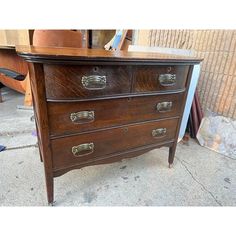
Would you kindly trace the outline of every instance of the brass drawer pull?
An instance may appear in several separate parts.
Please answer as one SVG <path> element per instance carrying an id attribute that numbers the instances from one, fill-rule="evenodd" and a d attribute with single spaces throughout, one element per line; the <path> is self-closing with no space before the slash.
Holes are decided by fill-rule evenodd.
<path id="1" fill-rule="evenodd" d="M 167 129 L 165 128 L 157 128 L 159 129 L 152 130 L 152 136 L 155 138 L 162 137 L 166 135 Z"/>
<path id="2" fill-rule="evenodd" d="M 162 103 L 158 103 L 156 107 L 156 109 L 160 112 L 166 112 L 171 111 L 172 106 L 172 102 L 160 102 Z"/>
<path id="3" fill-rule="evenodd" d="M 159 81 L 162 86 L 171 86 L 175 85 L 176 81 L 176 74 L 160 74 L 159 77 Z"/>
<path id="4" fill-rule="evenodd" d="M 81 124 L 91 122 L 95 121 L 94 120 L 94 111 L 82 111 L 75 113 L 71 113 L 70 116 L 71 121 L 74 123 Z"/>
<path id="5" fill-rule="evenodd" d="M 82 76 L 82 83 L 83 87 L 89 90 L 97 90 L 104 89 L 106 86 L 106 76 L 92 75 L 88 76 Z"/>
<path id="6" fill-rule="evenodd" d="M 75 157 L 78 157 L 88 155 L 92 153 L 93 153 L 94 149 L 94 143 L 83 143 L 85 144 L 81 144 L 77 146 L 73 146 L 72 148 L 72 152 Z"/>

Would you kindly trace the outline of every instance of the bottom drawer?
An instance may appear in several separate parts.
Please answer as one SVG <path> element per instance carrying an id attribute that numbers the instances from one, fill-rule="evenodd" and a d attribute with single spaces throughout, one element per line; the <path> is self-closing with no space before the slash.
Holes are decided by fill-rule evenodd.
<path id="1" fill-rule="evenodd" d="M 136 124 L 115 128 L 99 131 L 81 134 L 76 136 L 72 136 L 63 138 L 54 139 L 51 141 L 53 158 L 53 169 L 59 169 L 71 166 L 85 161 L 91 159 L 119 152 L 122 152 L 126 150 L 143 146 L 151 144 L 163 142 L 173 140 L 175 137 L 178 121 L 178 119 L 169 119 L 165 120 L 162 120 Z"/>

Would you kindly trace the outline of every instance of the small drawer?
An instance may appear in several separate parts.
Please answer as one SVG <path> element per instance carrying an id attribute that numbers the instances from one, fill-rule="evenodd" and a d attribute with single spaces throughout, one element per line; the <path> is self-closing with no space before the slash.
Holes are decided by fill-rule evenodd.
<path id="1" fill-rule="evenodd" d="M 61 65 L 44 65 L 44 69 L 46 89 L 46 95 L 48 99 L 79 99 L 96 97 L 100 97 L 112 95 L 117 95 L 121 94 L 130 93 L 131 83 L 131 79 L 132 72 L 130 66 L 87 66 L 83 65 L 79 66 Z"/>
<path id="2" fill-rule="evenodd" d="M 122 152 L 132 149 L 152 144 L 158 143 L 162 143 L 168 141 L 173 141 L 177 130 L 178 119 L 168 119 L 166 120 L 149 122 L 136 124 L 122 127 L 105 130 L 97 132 L 93 132 L 84 134 L 62 138 L 54 139 L 51 142 L 52 151 L 53 159 L 53 167 L 55 170 L 75 165 L 93 159 L 106 156 L 110 154 Z"/>
<path id="3" fill-rule="evenodd" d="M 180 116 L 184 93 L 177 93 L 179 94 L 157 95 L 153 96 L 135 97 L 121 98 L 117 99 L 73 102 L 48 102 L 48 108 L 49 120 L 50 134 L 55 136 L 60 135 L 76 133 L 92 130 L 110 127 L 149 120 L 153 120 L 170 117 Z"/>
<path id="4" fill-rule="evenodd" d="M 135 81 L 134 84 L 134 91 L 137 92 L 152 92 L 174 90 L 184 89 L 186 85 L 186 82 L 189 69 L 189 66 L 138 66 L 135 71 L 134 74 Z"/>

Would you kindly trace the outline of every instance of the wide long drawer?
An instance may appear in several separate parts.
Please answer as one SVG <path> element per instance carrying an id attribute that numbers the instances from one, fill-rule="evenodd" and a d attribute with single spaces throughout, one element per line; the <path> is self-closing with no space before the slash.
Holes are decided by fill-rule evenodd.
<path id="1" fill-rule="evenodd" d="M 177 129 L 178 119 L 165 119 L 167 120 L 156 121 L 131 125 L 117 128 L 109 129 L 97 132 L 92 132 L 79 135 L 62 138 L 54 139 L 51 141 L 51 145 L 53 157 L 53 168 L 58 169 L 65 168 L 85 161 L 91 159 L 108 155 L 114 153 L 118 153 L 127 150 L 152 144 L 159 143 L 167 141 L 173 141 Z"/>
<path id="2" fill-rule="evenodd" d="M 48 102 L 48 106 L 50 133 L 52 135 L 59 135 L 76 133 L 86 131 L 103 128 L 149 120 L 154 120 L 169 117 L 179 116 L 181 112 L 181 108 L 184 93 L 177 94 L 160 95 L 152 96 L 123 98 L 107 100 L 101 100 L 77 102 L 60 102 L 56 103 L 52 102 Z"/>

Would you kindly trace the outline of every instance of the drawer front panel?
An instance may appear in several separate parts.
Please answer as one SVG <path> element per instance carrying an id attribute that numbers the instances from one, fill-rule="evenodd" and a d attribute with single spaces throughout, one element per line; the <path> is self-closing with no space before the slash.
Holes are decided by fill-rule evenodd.
<path id="1" fill-rule="evenodd" d="M 155 121 L 146 123 L 131 125 L 128 126 L 84 134 L 57 139 L 52 140 L 51 144 L 53 156 L 53 165 L 54 169 L 58 169 L 69 166 L 74 165 L 81 162 L 114 153 L 119 152 L 138 147 L 156 143 L 161 142 L 170 141 L 174 139 L 177 127 L 178 119 L 167 119 L 169 120 Z"/>
<path id="2" fill-rule="evenodd" d="M 108 100 L 75 102 L 65 103 L 55 103 L 49 102 L 48 104 L 50 131 L 51 135 L 59 135 L 68 134 L 103 128 L 149 120 L 154 120 L 169 117 L 179 116 L 181 112 L 181 108 L 184 92 L 179 94 L 163 95 L 139 97 L 114 99 Z"/>
<path id="3" fill-rule="evenodd" d="M 132 72 L 130 66 L 88 66 L 50 65 L 44 65 L 44 69 L 46 88 L 46 94 L 48 99 L 79 99 L 95 97 L 101 97 L 111 95 L 116 95 L 130 93 Z"/>
<path id="4" fill-rule="evenodd" d="M 186 82 L 189 69 L 189 66 L 137 66 L 137 67 L 134 73 L 135 82 L 134 85 L 134 91 L 137 92 L 151 92 L 164 91 L 173 90 L 184 89 L 186 85 Z"/>

